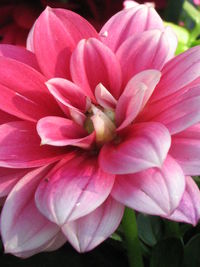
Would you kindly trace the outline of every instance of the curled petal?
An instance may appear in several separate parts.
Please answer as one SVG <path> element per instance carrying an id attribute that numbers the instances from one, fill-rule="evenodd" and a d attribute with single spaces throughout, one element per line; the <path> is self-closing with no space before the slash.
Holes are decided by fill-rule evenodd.
<path id="1" fill-rule="evenodd" d="M 162 31 L 160 30 L 154 30 L 142 32 L 135 35 L 130 38 L 123 43 L 120 47 L 117 52 L 117 57 L 119 60 L 121 65 L 124 84 L 125 86 L 128 80 L 136 74 L 144 70 L 150 69 L 161 70 L 166 62 L 173 57 L 175 52 L 177 43 L 177 39 L 175 35 L 169 27 Z"/>
<path id="2" fill-rule="evenodd" d="M 112 234 L 116 230 L 119 225 L 123 215 L 124 207 L 119 203 L 110 197 L 102 204 L 102 205 L 95 210 L 89 214 L 77 220 L 68 223 L 62 226 L 62 230 L 67 237 L 69 241 L 75 249 L 79 252 L 83 252 L 90 251 L 102 242 Z"/>
<path id="3" fill-rule="evenodd" d="M 50 242 L 56 235 L 59 231 L 59 227 L 52 223 L 47 220 L 37 209 L 35 205 L 34 198 L 34 194 L 39 182 L 49 171 L 51 167 L 43 167 L 29 173 L 22 179 L 18 182 L 11 192 L 7 198 L 2 211 L 1 218 L 1 233 L 5 250 L 7 253 L 11 253 L 18 256 L 25 257 L 29 256 L 39 252 L 47 242 Z M 27 251 L 29 255 L 25 255 Z"/>
<path id="4" fill-rule="evenodd" d="M 33 40 L 33 48 L 37 58 L 39 65 L 43 72 L 48 78 L 57 77 L 70 78 L 69 67 L 69 62 L 72 52 L 76 46 L 79 40 L 85 38 L 94 37 L 98 38 L 98 35 L 94 28 L 84 19 L 77 14 L 71 11 L 62 9 L 54 9 L 47 7 L 37 20 L 34 27 Z"/>
<path id="5" fill-rule="evenodd" d="M 49 116 L 44 118 L 40 119 L 37 124 L 37 131 L 39 135 L 41 138 L 41 143 L 42 145 L 46 144 L 56 146 L 63 146 L 72 145 L 84 148 L 89 148 L 92 143 L 93 142 L 95 137 L 92 133 L 89 137 L 88 134 L 82 127 L 71 120 L 65 119 L 65 118 Z"/>
<path id="6" fill-rule="evenodd" d="M 105 172 L 117 174 L 123 174 L 134 173 L 153 167 L 161 167 L 167 155 L 168 151 L 170 147 L 171 141 L 170 135 L 167 129 L 162 124 L 156 123 L 145 123 L 143 124 L 138 124 L 133 126 L 126 135 L 125 138 L 123 136 L 117 141 L 110 144 L 106 144 L 101 150 L 99 157 L 99 162 L 100 166 Z"/>
<path id="7" fill-rule="evenodd" d="M 119 98 L 121 87 L 121 70 L 120 65 L 115 55 L 108 47 L 103 44 L 98 40 L 94 38 L 89 39 L 80 41 L 73 53 L 71 58 L 71 62 L 70 67 L 72 79 L 77 85 L 84 89 L 85 93 L 95 102 L 94 94 L 96 86 L 101 82 L 106 88 L 115 98 Z"/>
<path id="8" fill-rule="evenodd" d="M 166 218 L 173 220 L 182 222 L 189 223 L 195 226 L 198 222 L 200 218 L 200 192 L 198 187 L 191 177 L 187 176 L 186 179 L 186 187 L 181 201 L 177 209 L 169 216 Z"/>
<path id="9" fill-rule="evenodd" d="M 123 10 L 118 13 L 111 18 L 103 27 L 100 32 L 100 35 L 103 43 L 105 44 L 114 51 L 116 51 L 122 43 L 130 37 L 137 33 L 142 32 L 153 29 L 158 29 L 162 30 L 164 28 L 162 20 L 155 10 L 151 7 L 144 5 L 137 5 L 135 7 Z"/>
<path id="10" fill-rule="evenodd" d="M 59 225 L 62 225 L 69 221 L 77 219 L 91 212 L 103 203 L 108 196 L 112 188 L 114 181 L 114 175 L 107 174 L 102 171 L 97 164 L 96 159 L 92 157 L 86 158 L 86 155 L 77 155 L 74 158 L 64 163 L 58 168 L 47 176 L 40 184 L 36 193 L 36 203 L 39 210 L 50 220 Z"/>
<path id="11" fill-rule="evenodd" d="M 185 178 L 182 170 L 180 166 L 169 156 L 164 163 L 161 169 L 155 168 L 149 169 L 145 171 L 136 174 L 122 175 L 117 176 L 115 182 L 112 192 L 112 196 L 118 201 L 138 211 L 143 212 L 149 214 L 162 216 L 169 215 L 177 208 L 182 198 L 185 188 Z"/>
<path id="12" fill-rule="evenodd" d="M 97 85 L 95 89 L 95 96 L 98 104 L 103 107 L 109 109 L 115 109 L 117 102 L 117 101 L 111 94 L 103 85 L 103 83 L 102 85 L 101 83 Z"/>

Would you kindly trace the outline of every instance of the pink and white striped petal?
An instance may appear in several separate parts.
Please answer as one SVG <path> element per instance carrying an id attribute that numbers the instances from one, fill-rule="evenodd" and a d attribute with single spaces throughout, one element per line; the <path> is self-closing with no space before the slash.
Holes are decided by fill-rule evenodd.
<path id="1" fill-rule="evenodd" d="M 135 173 L 152 167 L 156 167 L 161 168 L 169 150 L 171 142 L 171 138 L 169 133 L 166 127 L 159 123 L 145 123 L 141 124 L 137 124 L 132 127 L 125 136 L 119 136 L 115 143 L 106 144 L 101 150 L 99 157 L 99 162 L 101 169 L 108 173 L 119 174 L 124 174 Z"/>
<path id="2" fill-rule="evenodd" d="M 138 211 L 149 214 L 163 216 L 170 215 L 178 206 L 182 198 L 185 188 L 185 177 L 181 167 L 177 164 L 175 160 L 170 157 L 168 157 L 165 161 L 161 169 L 156 168 L 152 168 L 145 171 L 140 172 L 136 174 L 122 175 L 117 176 L 115 182 L 111 195 L 118 201 Z"/>
<path id="3" fill-rule="evenodd" d="M 169 153 L 175 158 L 182 168 L 185 174 L 188 175 L 199 175 L 200 171 L 200 125 L 199 123 L 195 125 L 182 132 L 177 134 L 172 137 L 172 142 L 171 147 Z"/>
<path id="4" fill-rule="evenodd" d="M 77 219 L 91 212 L 103 203 L 108 196 L 113 186 L 115 176 L 103 172 L 99 167 L 95 158 L 76 153 L 78 154 L 72 159 L 63 164 L 56 170 L 49 174 L 47 178 L 41 181 L 36 193 L 36 204 L 41 213 L 49 219 L 59 225 L 62 225 L 69 221 Z"/>
<path id="5" fill-rule="evenodd" d="M 187 175 L 186 180 L 186 187 L 181 201 L 178 207 L 168 218 L 168 219 L 191 224 L 194 226 L 197 224 L 200 218 L 200 192 L 198 187 L 191 177 Z"/>
<path id="6" fill-rule="evenodd" d="M 22 179 L 18 182 L 11 192 L 7 198 L 2 211 L 1 218 L 1 234 L 3 241 L 5 252 L 14 254 L 15 255 L 23 257 L 23 253 L 32 251 L 32 255 L 37 252 L 44 245 L 52 240 L 56 235 L 59 231 L 59 227 L 46 219 L 38 210 L 35 205 L 34 198 L 35 191 L 40 181 L 49 171 L 51 167 L 43 167 L 29 173 Z"/>
<path id="7" fill-rule="evenodd" d="M 117 101 L 111 94 L 103 85 L 103 84 L 100 83 L 96 86 L 95 91 L 95 96 L 98 104 L 104 108 L 107 109 L 115 109 L 117 102 Z"/>
<path id="8" fill-rule="evenodd" d="M 37 20 L 34 27 L 33 39 L 34 47 L 34 52 L 36 55 L 39 65 L 45 76 L 49 78 L 58 77 L 66 78 L 70 79 L 69 67 L 69 63 L 72 51 L 73 51 L 79 41 L 84 38 L 94 37 L 98 38 L 98 35 L 96 31 L 85 19 L 81 17 L 77 14 L 71 11 L 63 9 L 52 9 L 49 7 L 47 7 Z"/>
<path id="9" fill-rule="evenodd" d="M 84 93 L 87 95 L 95 102 L 94 94 L 96 86 L 101 82 L 111 94 L 117 99 L 119 98 L 121 87 L 121 70 L 120 65 L 114 53 L 106 46 L 98 40 L 94 38 L 91 38 L 86 40 L 81 40 L 72 54 L 70 67 L 72 79 L 77 85 L 84 89 Z"/>
<path id="10" fill-rule="evenodd" d="M 87 131 L 79 125 L 74 122 L 71 120 L 59 117 L 58 117 L 48 116 L 50 117 L 45 117 L 39 120 L 37 124 L 37 131 L 41 139 L 41 143 L 42 145 L 63 146 L 71 145 L 83 148 L 89 148 L 93 142 L 95 138 L 95 134 L 88 135 Z"/>
<path id="11" fill-rule="evenodd" d="M 118 127 L 117 130 L 120 130 L 128 126 L 136 117 L 145 105 L 148 100 L 153 92 L 154 89 L 159 81 L 161 75 L 159 71 L 153 70 L 147 70 L 142 72 L 141 72 L 134 76 L 128 83 L 119 99 L 117 103 L 116 110 L 116 123 Z"/>
<path id="12" fill-rule="evenodd" d="M 173 32 L 171 28 L 167 27 L 166 29 L 162 30 L 151 30 L 136 34 L 129 38 L 122 44 L 118 50 L 116 55 L 120 62 L 122 70 L 123 80 L 123 85 L 125 85 L 133 76 L 142 71 L 149 69 L 161 70 L 166 62 L 173 57 L 176 49 L 177 43 L 177 37 Z"/>
<path id="13" fill-rule="evenodd" d="M 129 38 L 137 33 L 142 32 L 153 29 L 157 29 L 161 30 L 165 28 L 164 27 L 162 20 L 156 11 L 151 7 L 144 5 L 137 5 L 135 7 L 123 10 L 118 13 L 110 18 L 103 27 L 100 32 L 101 40 L 105 44 L 115 52 L 119 48 L 121 44 Z"/>
<path id="14" fill-rule="evenodd" d="M 119 225 L 123 215 L 124 206 L 113 199 L 110 196 L 102 205 L 95 210 L 89 214 L 77 220 L 68 223 L 62 226 L 62 230 L 67 237 L 68 240 L 72 245 L 78 252 L 83 252 L 90 251 L 101 243 L 106 239 L 116 230 Z"/>
<path id="15" fill-rule="evenodd" d="M 57 161 L 62 158 L 64 154 L 68 154 L 66 149 L 58 148 L 47 146 L 40 146 L 41 141 L 36 131 L 36 126 L 34 123 L 22 121 L 18 121 L 16 122 L 11 122 L 4 124 L 0 125 L 0 167 L 17 168 L 29 168 L 41 166 L 49 164 L 53 162 Z"/>

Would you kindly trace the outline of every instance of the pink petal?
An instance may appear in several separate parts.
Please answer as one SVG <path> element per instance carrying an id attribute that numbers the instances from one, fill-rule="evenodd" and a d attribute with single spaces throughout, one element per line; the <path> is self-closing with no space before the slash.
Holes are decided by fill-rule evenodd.
<path id="1" fill-rule="evenodd" d="M 121 86 L 121 70 L 120 65 L 118 61 L 112 51 L 95 38 L 91 38 L 89 39 L 80 41 L 73 53 L 71 58 L 70 71 L 71 69 L 72 80 L 79 86 L 84 89 L 85 93 L 95 101 L 94 97 L 94 93 L 96 86 L 101 82 L 106 88 L 115 98 L 119 97 Z"/>
<path id="2" fill-rule="evenodd" d="M 106 108 L 109 109 L 115 109 L 117 102 L 117 101 L 111 94 L 103 85 L 103 84 L 100 83 L 96 86 L 95 91 L 95 96 L 98 104 L 106 109 Z"/>
<path id="3" fill-rule="evenodd" d="M 32 254 L 38 252 L 38 249 L 49 241 L 51 241 L 59 231 L 59 227 L 54 224 L 50 222 L 44 217 L 41 214 L 37 209 L 34 202 L 34 194 L 39 182 L 49 171 L 50 167 L 42 167 L 27 174 L 13 189 L 6 200 L 2 211 L 1 218 L 1 233 L 4 245 L 5 252 L 15 254 L 13 255 L 23 256 L 23 252 L 30 251 L 32 250 Z"/>
<path id="4" fill-rule="evenodd" d="M 89 214 L 77 220 L 68 223 L 63 226 L 62 229 L 66 236 L 67 236 L 68 240 L 72 245 L 78 252 L 83 252 L 90 251 L 101 243 L 106 239 L 116 230 L 119 225 L 123 215 L 124 207 L 119 203 L 110 197 L 99 207 L 95 210 Z"/>
<path id="5" fill-rule="evenodd" d="M 108 21 L 103 27 L 100 32 L 101 38 L 104 43 L 114 51 L 116 51 L 122 43 L 130 37 L 137 33 L 142 32 L 153 29 L 158 29 L 162 30 L 164 28 L 163 23 L 160 17 L 154 9 L 145 5 L 138 5 L 133 8 L 126 9 L 121 11 L 112 17 Z"/>
<path id="6" fill-rule="evenodd" d="M 133 121 L 144 106 L 148 100 L 151 95 L 161 76 L 159 71 L 153 70 L 149 70 L 141 72 L 133 77 L 128 83 L 118 101 L 116 108 L 116 123 L 119 127 L 118 126 L 118 130 L 120 130 L 124 128 L 130 124 Z"/>
<path id="7" fill-rule="evenodd" d="M 90 147 L 95 138 L 94 134 L 88 135 L 88 133 L 82 127 L 71 120 L 65 119 L 65 118 L 49 116 L 50 117 L 45 117 L 39 120 L 37 124 L 37 131 L 41 139 L 41 143 L 44 145 L 63 146 L 72 145 L 84 148 L 86 148 Z"/>
<path id="8" fill-rule="evenodd" d="M 169 219 L 186 223 L 191 223 L 194 227 L 198 222 L 200 218 L 200 192 L 198 187 L 191 177 L 187 176 L 186 179 L 186 187 L 181 201 L 178 207 L 168 218 Z"/>
<path id="9" fill-rule="evenodd" d="M 70 78 L 69 67 L 69 62 L 71 54 L 79 40 L 85 38 L 94 37 L 98 38 L 98 35 L 94 28 L 84 19 L 75 13 L 68 10 L 60 9 L 52 9 L 47 7 L 43 13 L 39 17 L 35 24 L 34 31 L 34 51 L 40 66 L 43 72 L 48 78 L 57 77 Z"/>
<path id="10" fill-rule="evenodd" d="M 35 55 L 29 51 L 28 52 L 25 48 L 17 46 L 5 44 L 1 44 L 0 47 L 0 56 L 8 57 L 26 64 L 32 67 L 37 70 L 39 70 L 39 68 Z"/>
<path id="11" fill-rule="evenodd" d="M 114 142 L 110 144 L 105 145 L 101 150 L 99 158 L 99 162 L 100 166 L 105 172 L 117 174 L 123 174 L 134 173 L 153 167 L 161 167 L 167 155 L 171 143 L 171 139 L 168 131 L 162 124 L 156 123 L 144 123 L 142 124 L 138 124 L 133 126 L 125 136 L 118 137 L 119 141 Z"/>
<path id="12" fill-rule="evenodd" d="M 193 126 L 182 132 L 177 134 L 172 137 L 172 142 L 171 146 L 170 151 L 169 153 L 177 160 L 186 175 L 199 175 L 200 171 L 200 124 L 197 124 Z"/>
<path id="13" fill-rule="evenodd" d="M 27 168 L 40 166 L 54 162 L 62 158 L 64 153 L 67 153 L 67 149 L 63 150 L 62 149 L 48 146 L 40 146 L 40 139 L 36 131 L 36 125 L 30 122 L 19 121 L 17 122 L 11 122 L 0 126 L 0 167 L 19 168 Z"/>
<path id="14" fill-rule="evenodd" d="M 152 69 L 161 70 L 166 62 L 173 57 L 175 52 L 177 43 L 177 39 L 175 35 L 170 28 L 167 28 L 163 30 L 152 30 L 140 33 L 134 35 L 130 38 L 125 41 L 120 47 L 117 52 L 117 57 L 119 60 L 121 65 L 124 83 L 125 86 L 129 79 L 139 72 L 148 69 Z"/>
<path id="15" fill-rule="evenodd" d="M 162 71 L 162 77 L 159 84 L 156 89 L 156 90 L 153 95 L 151 100 L 153 101 L 158 100 L 174 93 L 178 91 L 192 82 L 199 77 L 200 69 L 200 51 L 199 46 L 196 46 L 177 56 L 171 60 L 167 63 L 165 65 Z"/>
<path id="16" fill-rule="evenodd" d="M 141 119 L 145 121 L 150 120 L 160 122 L 164 124 L 168 129 L 171 134 L 175 134 L 184 130 L 191 126 L 200 121 L 200 87 L 196 86 L 186 91 L 184 89 L 174 94 L 149 105 L 145 111 L 144 109 L 144 114 L 141 114 Z"/>
<path id="17" fill-rule="evenodd" d="M 64 245 L 66 243 L 67 239 L 65 235 L 60 231 L 51 242 L 49 242 L 45 249 L 42 251 L 48 251 L 48 252 L 57 250 L 58 249 Z"/>
<path id="18" fill-rule="evenodd" d="M 156 168 L 152 168 L 142 172 L 136 174 L 122 175 L 117 176 L 115 182 L 112 192 L 112 196 L 118 201 L 138 211 L 149 214 L 162 216 L 171 214 L 175 210 L 179 204 L 183 195 L 185 188 L 185 178 L 182 170 L 180 166 L 169 156 L 164 163 L 161 169 Z"/>
<path id="19" fill-rule="evenodd" d="M 114 176 L 104 173 L 99 167 L 94 157 L 87 157 L 79 153 L 76 157 L 65 163 L 59 168 L 48 175 L 48 178 L 42 181 L 36 193 L 36 200 L 37 206 L 41 212 L 43 214 L 50 220 L 60 225 L 62 225 L 69 221 L 77 219 L 89 213 L 102 204 L 109 194 L 114 182 Z"/>
<path id="20" fill-rule="evenodd" d="M 1 110 L 0 111 L 0 124 L 2 124 L 12 121 L 16 121 L 17 119 L 17 118 Z"/>
<path id="21" fill-rule="evenodd" d="M 26 174 L 32 170 L 30 169 L 20 169 L 2 168 L 0 166 L 0 197 L 4 197 L 4 196 L 8 195 L 8 194 L 19 180 Z"/>
<path id="22" fill-rule="evenodd" d="M 51 114 L 52 115 L 61 113 L 59 108 L 55 101 L 49 92 L 44 83 L 46 79 L 42 75 L 31 67 L 13 59 L 5 57 L 0 57 L 0 86 L 1 90 L 0 99 L 0 108 L 4 111 L 17 116 L 23 119 L 26 119 L 34 121 L 42 117 L 43 116 Z"/>
<path id="23" fill-rule="evenodd" d="M 75 84 L 67 80 L 60 78 L 53 78 L 55 79 L 50 79 L 46 84 L 50 92 L 59 102 L 68 107 L 74 107 L 78 109 L 83 112 L 86 112 L 89 107 L 88 99 L 87 97 L 82 90 L 82 89 Z"/>

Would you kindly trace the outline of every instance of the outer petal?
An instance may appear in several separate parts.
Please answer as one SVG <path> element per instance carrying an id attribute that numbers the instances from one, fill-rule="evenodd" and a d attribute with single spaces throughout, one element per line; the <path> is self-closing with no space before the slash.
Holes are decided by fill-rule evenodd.
<path id="1" fill-rule="evenodd" d="M 62 158 L 64 153 L 67 153 L 66 148 L 65 151 L 58 148 L 46 146 L 40 146 L 40 139 L 37 134 L 35 124 L 28 122 L 21 121 L 17 122 L 11 122 L 0 126 L 0 167 L 19 168 L 27 168 L 40 166 L 48 164 L 56 161 Z"/>
<path id="2" fill-rule="evenodd" d="M 46 9 L 40 16 L 36 22 L 34 29 L 34 51 L 40 66 L 43 72 L 48 78 L 57 77 L 70 78 L 69 67 L 69 60 L 72 52 L 79 40 L 85 38 L 94 37 L 98 38 L 98 35 L 94 28 L 84 19 L 75 13 L 68 10 L 60 9 L 52 9 L 48 7 Z"/>
<path id="3" fill-rule="evenodd" d="M 181 201 L 178 207 L 168 218 L 169 219 L 173 220 L 192 224 L 195 226 L 198 222 L 200 218 L 200 192 L 198 187 L 191 177 L 187 176 L 186 179 L 186 188 Z"/>
<path id="4" fill-rule="evenodd" d="M 141 72 L 133 77 L 128 83 L 119 99 L 117 103 L 116 110 L 116 123 L 119 127 L 118 126 L 118 130 L 122 129 L 129 125 L 136 117 L 141 110 L 145 105 L 152 93 L 155 87 L 159 81 L 161 75 L 159 71 L 153 70 L 149 70 Z"/>
<path id="5" fill-rule="evenodd" d="M 0 47 L 0 56 L 2 56 L 14 59 L 21 62 L 26 64 L 32 67 L 37 70 L 39 70 L 39 68 L 35 55 L 29 51 L 28 52 L 25 48 L 17 46 L 5 44 L 1 44 Z"/>
<path id="6" fill-rule="evenodd" d="M 199 77 L 200 69 L 200 46 L 196 46 L 177 56 L 168 62 L 164 67 L 162 71 L 162 77 L 159 84 L 156 89 L 152 97 L 151 101 L 155 101 L 165 97 L 174 93 L 185 87 Z"/>
<path id="7" fill-rule="evenodd" d="M 170 151 L 169 153 L 177 160 L 186 175 L 199 175 L 200 173 L 200 124 L 197 124 L 180 133 L 173 136 Z"/>
<path id="8" fill-rule="evenodd" d="M 167 155 L 171 143 L 171 139 L 168 131 L 162 124 L 156 123 L 145 123 L 133 126 L 126 135 L 121 137 L 121 143 L 117 144 L 114 143 L 105 145 L 101 150 L 99 158 L 99 162 L 100 166 L 105 172 L 117 174 L 123 174 L 134 173 L 153 167 L 161 167 Z"/>
<path id="9" fill-rule="evenodd" d="M 1 233 L 6 253 L 11 253 L 19 256 L 21 253 L 32 250 L 32 254 L 34 254 L 34 250 L 36 250 L 42 246 L 47 242 L 52 240 L 59 231 L 59 227 L 54 224 L 50 222 L 44 217 L 40 213 L 37 209 L 34 202 L 34 194 L 39 182 L 43 176 L 47 174 L 49 170 L 49 167 L 42 167 L 26 175 L 13 189 L 6 200 L 2 211 L 1 220 Z"/>
<path id="10" fill-rule="evenodd" d="M 158 30 L 153 30 L 139 33 L 126 40 L 120 47 L 117 52 L 117 57 L 119 60 L 121 65 L 123 77 L 124 85 L 128 82 L 128 80 L 136 74 L 146 69 L 152 69 L 161 70 L 166 62 L 173 57 L 175 52 L 177 43 L 177 39 L 175 35 L 169 27 L 162 31 Z"/>
<path id="11" fill-rule="evenodd" d="M 2 111 L 1 109 L 0 111 L 0 124 L 2 124 L 12 121 L 16 121 L 17 119 L 17 118 L 7 113 Z"/>
<path id="12" fill-rule="evenodd" d="M 0 98 L 0 109 L 13 115 L 15 115 L 23 119 L 26 119 L 34 121 L 46 115 L 50 114 L 52 115 L 61 113 L 59 108 L 52 96 L 49 93 L 44 83 L 46 79 L 42 75 L 31 67 L 13 59 L 5 57 L 0 57 L 0 87 L 1 91 Z"/>
<path id="13" fill-rule="evenodd" d="M 169 130 L 171 134 L 175 134 L 184 130 L 196 123 L 200 121 L 200 85 L 195 87 L 191 88 L 185 92 L 184 89 L 172 95 L 151 104 L 147 106 L 147 107 L 143 114 L 139 117 L 144 121 L 150 120 L 155 121 L 162 122 Z"/>
<path id="14" fill-rule="evenodd" d="M 163 23 L 161 19 L 155 10 L 151 7 L 144 5 L 139 5 L 122 11 L 121 11 L 112 17 L 103 27 L 100 32 L 100 34 L 102 37 L 102 41 L 114 51 L 116 51 L 123 42 L 130 37 L 139 32 L 142 32 L 147 30 L 156 29 L 164 29 Z"/>
<path id="15" fill-rule="evenodd" d="M 116 230 L 119 225 L 123 215 L 124 207 L 119 203 L 110 197 L 99 207 L 88 215 L 85 216 L 75 221 L 70 222 L 64 225 L 62 228 L 63 231 L 74 248 L 79 252 L 83 252 L 90 251 L 102 242 L 112 234 Z"/>
<path id="16" fill-rule="evenodd" d="M 164 163 L 162 169 L 154 168 L 135 174 L 117 176 L 112 192 L 112 196 L 117 200 L 125 205 L 144 213 L 163 216 L 171 214 L 175 210 L 179 204 L 183 195 L 185 188 L 185 178 L 182 170 L 178 164 L 172 158 L 168 157 Z"/>
<path id="17" fill-rule="evenodd" d="M 89 148 L 94 140 L 95 136 L 94 134 L 90 135 L 79 125 L 72 121 L 64 118 L 50 116 L 40 119 L 37 124 L 37 131 L 39 135 L 41 138 L 41 143 L 56 146 L 63 146 L 72 145 L 84 148 Z"/>
<path id="18" fill-rule="evenodd" d="M 95 38 L 91 38 L 89 39 L 80 41 L 77 47 L 74 51 L 72 55 L 70 67 L 72 78 L 72 80 L 84 90 L 86 94 L 92 98 L 95 102 L 94 93 L 96 86 L 101 82 L 111 94 L 116 98 L 118 98 L 120 94 L 121 84 L 121 70 L 120 65 L 118 61 L 112 51 Z"/>
<path id="19" fill-rule="evenodd" d="M 65 163 L 59 168 L 48 175 L 48 178 L 42 181 L 36 193 L 36 202 L 39 209 L 48 219 L 60 225 L 62 225 L 68 221 L 77 219 L 91 212 L 104 202 L 111 190 L 114 182 L 114 176 L 105 173 L 99 168 L 95 158 L 91 157 L 87 158 L 83 155 L 76 156 L 76 157 Z"/>
<path id="20" fill-rule="evenodd" d="M 0 197 L 4 197 L 4 196 L 8 195 L 8 194 L 18 181 L 26 174 L 32 170 L 30 169 L 20 169 L 2 168 L 0 166 Z"/>

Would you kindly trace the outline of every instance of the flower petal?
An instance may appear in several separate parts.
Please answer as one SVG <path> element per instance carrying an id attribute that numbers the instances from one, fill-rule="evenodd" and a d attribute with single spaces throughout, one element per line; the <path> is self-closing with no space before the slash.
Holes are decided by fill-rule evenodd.
<path id="1" fill-rule="evenodd" d="M 174 93 L 185 87 L 195 80 L 195 79 L 199 78 L 200 68 L 200 47 L 196 46 L 177 56 L 165 64 L 165 65 L 162 71 L 162 77 L 151 99 L 152 102 L 158 100 Z"/>
<path id="2" fill-rule="evenodd" d="M 171 141 L 170 135 L 167 129 L 162 124 L 156 123 L 144 123 L 142 124 L 138 124 L 133 126 L 126 135 L 124 139 L 123 135 L 121 138 L 121 143 L 116 144 L 114 143 L 105 145 L 101 150 L 99 158 L 99 162 L 100 166 L 105 172 L 117 174 L 123 174 L 134 173 L 153 167 L 161 167 L 167 155 L 168 151 L 170 147 Z"/>
<path id="3" fill-rule="evenodd" d="M 80 41 L 76 48 L 72 54 L 70 68 L 73 81 L 79 86 L 84 89 L 85 94 L 86 94 L 95 102 L 94 94 L 96 86 L 101 82 L 111 94 L 117 99 L 120 95 L 121 83 L 121 70 L 120 65 L 113 52 L 107 47 L 95 38 L 91 38 L 89 39 Z"/>
<path id="4" fill-rule="evenodd" d="M 172 142 L 171 147 L 169 153 L 175 158 L 182 168 L 185 174 L 188 175 L 199 175 L 200 171 L 200 124 L 197 124 L 193 126 L 182 132 L 177 134 L 172 137 Z"/>
<path id="5" fill-rule="evenodd" d="M 143 212 L 149 214 L 162 216 L 171 214 L 175 210 L 179 204 L 183 195 L 185 188 L 185 178 L 182 170 L 180 166 L 169 156 L 165 161 L 161 169 L 156 168 L 152 168 L 142 172 L 136 174 L 122 175 L 116 177 L 115 183 L 112 192 L 112 196 L 118 201 L 138 211 Z"/>
<path id="6" fill-rule="evenodd" d="M 153 70 L 148 70 L 139 73 L 132 78 L 128 83 L 119 99 L 117 103 L 116 110 L 116 124 L 119 126 L 117 130 L 121 130 L 127 126 L 133 121 L 144 106 L 148 100 L 152 93 L 155 87 L 159 81 L 161 75 L 159 71 Z"/>
<path id="7" fill-rule="evenodd" d="M 59 231 L 59 227 L 52 223 L 47 220 L 37 209 L 34 202 L 34 194 L 39 182 L 49 171 L 51 167 L 42 167 L 27 174 L 13 189 L 7 198 L 2 211 L 1 218 L 1 233 L 4 245 L 5 251 L 19 256 L 19 254 L 28 251 L 32 250 L 32 254 L 39 248 L 47 242 L 52 240 Z"/>
<path id="8" fill-rule="evenodd" d="M 107 238 L 116 230 L 119 225 L 123 215 L 124 207 L 119 203 L 110 197 L 102 204 L 102 205 L 95 210 L 89 214 L 77 220 L 68 223 L 62 226 L 62 230 L 67 237 L 69 241 L 75 249 L 79 252 L 85 252 L 91 250 L 101 243 Z"/>
<path id="9" fill-rule="evenodd" d="M 1 44 L 0 47 L 0 56 L 8 57 L 26 64 L 32 67 L 37 70 L 39 70 L 39 68 L 35 55 L 31 52 L 26 50 L 25 48 L 17 46 L 5 44 Z"/>
<path id="10" fill-rule="evenodd" d="M 88 135 L 88 133 L 82 127 L 71 120 L 65 119 L 65 118 L 49 116 L 50 117 L 45 117 L 39 120 L 37 124 L 37 131 L 41 139 L 41 143 L 44 145 L 45 144 L 56 146 L 63 146 L 72 145 L 84 148 L 89 148 L 92 143 L 93 142 L 95 137 L 94 134 Z"/>
<path id="11" fill-rule="evenodd" d="M 135 7 L 123 10 L 118 13 L 109 19 L 107 23 L 103 27 L 100 32 L 100 36 L 102 36 L 102 42 L 114 51 L 116 51 L 122 43 L 130 37 L 137 33 L 142 32 L 153 29 L 158 29 L 162 30 L 164 28 L 162 20 L 156 11 L 151 7 L 144 5 L 137 5 Z"/>
<path id="12" fill-rule="evenodd" d="M 0 57 L 0 86 L 1 90 L 0 99 L 0 108 L 4 111 L 17 116 L 23 119 L 27 119 L 33 121 L 35 121 L 43 116 L 51 114 L 51 115 L 62 114 L 58 106 L 46 87 L 44 83 L 45 81 L 45 77 L 31 67 L 23 63 L 7 57 Z"/>
<path id="13" fill-rule="evenodd" d="M 68 152 L 65 148 L 65 151 L 60 148 L 58 148 L 47 146 L 40 146 L 40 139 L 36 132 L 36 128 L 35 124 L 30 122 L 19 121 L 17 122 L 11 122 L 4 124 L 0 126 L 0 167 L 19 168 L 28 168 L 40 166 L 48 164 L 56 161 L 62 158 L 64 154 Z"/>
<path id="14" fill-rule="evenodd" d="M 129 81 L 131 77 L 140 72 L 147 69 L 152 69 L 161 70 L 166 62 L 173 57 L 176 49 L 177 39 L 175 35 L 169 27 L 162 31 L 160 30 L 153 30 L 139 33 L 130 38 L 123 43 L 118 50 L 116 55 L 120 62 L 122 70 L 124 85 Z"/>
<path id="15" fill-rule="evenodd" d="M 114 175 L 110 175 L 105 173 L 99 168 L 95 158 L 77 154 L 76 156 L 69 161 L 65 162 L 61 167 L 49 174 L 47 178 L 42 181 L 36 193 L 36 200 L 37 206 L 41 212 L 43 214 L 50 220 L 60 225 L 62 225 L 69 221 L 77 219 L 91 212 L 103 203 L 109 194 L 114 182 Z"/>
<path id="16" fill-rule="evenodd" d="M 198 187 L 191 177 L 187 176 L 186 179 L 186 188 L 181 201 L 177 209 L 169 216 L 167 218 L 171 220 L 178 221 L 191 224 L 194 226 L 197 224 L 200 218 L 200 192 Z"/>
<path id="17" fill-rule="evenodd" d="M 37 20 L 34 27 L 34 35 L 33 39 L 34 45 L 34 51 L 36 55 L 39 65 L 43 72 L 48 78 L 57 77 L 70 78 L 69 67 L 69 60 L 72 52 L 79 40 L 85 38 L 94 37 L 98 38 L 98 35 L 94 28 L 84 19 L 77 14 L 68 10 L 60 9 L 52 9 L 49 7 L 47 7 Z"/>
<path id="18" fill-rule="evenodd" d="M 5 168 L 1 168 L 0 166 L 0 197 L 4 197 L 4 196 L 8 195 L 8 194 L 18 181 L 26 174 L 32 170 L 30 169 L 21 169 Z"/>
<path id="19" fill-rule="evenodd" d="M 1 110 L 0 111 L 0 125 L 11 121 L 16 121 L 17 119 L 17 118 Z"/>
<path id="20" fill-rule="evenodd" d="M 200 121 L 200 86 L 196 86 L 191 88 L 186 91 L 184 89 L 172 95 L 153 103 L 148 105 L 147 108 L 141 116 L 141 119 L 144 121 L 150 120 L 160 122 L 164 124 L 168 129 L 171 134 L 175 134 L 180 132 Z"/>
<path id="21" fill-rule="evenodd" d="M 117 102 L 117 101 L 111 94 L 103 85 L 103 84 L 100 83 L 96 86 L 95 91 L 95 95 L 97 102 L 100 106 L 105 108 L 106 109 L 115 109 Z"/>

